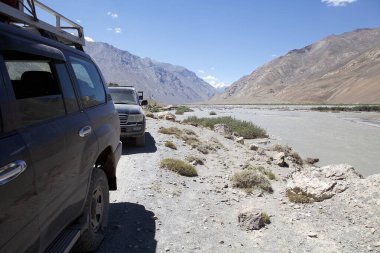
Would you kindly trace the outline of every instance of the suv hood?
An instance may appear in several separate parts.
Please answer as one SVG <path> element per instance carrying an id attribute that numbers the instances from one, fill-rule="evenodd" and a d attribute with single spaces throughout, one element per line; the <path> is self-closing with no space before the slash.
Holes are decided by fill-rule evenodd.
<path id="1" fill-rule="evenodd" d="M 115 104 L 115 107 L 118 112 L 118 113 L 133 114 L 143 114 L 143 110 L 142 109 L 139 105 L 121 104 Z"/>

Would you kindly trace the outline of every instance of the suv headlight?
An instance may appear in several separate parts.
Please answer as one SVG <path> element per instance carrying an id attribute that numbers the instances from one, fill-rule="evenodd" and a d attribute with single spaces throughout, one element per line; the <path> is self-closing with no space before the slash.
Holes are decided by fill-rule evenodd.
<path id="1" fill-rule="evenodd" d="M 144 118 L 144 115 L 142 114 L 129 114 L 128 119 L 128 121 L 129 123 L 142 122 Z"/>

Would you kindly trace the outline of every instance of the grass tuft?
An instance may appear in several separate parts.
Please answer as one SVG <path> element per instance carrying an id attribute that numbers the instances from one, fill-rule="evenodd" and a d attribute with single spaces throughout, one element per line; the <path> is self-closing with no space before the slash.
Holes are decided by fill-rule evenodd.
<path id="1" fill-rule="evenodd" d="M 312 203 L 316 201 L 315 199 L 301 191 L 299 188 L 297 188 L 290 190 L 289 188 L 286 192 L 286 195 L 288 198 L 290 202 L 297 203 Z"/>
<path id="2" fill-rule="evenodd" d="M 172 149 L 177 150 L 177 149 L 176 145 L 172 142 L 170 141 L 166 141 L 165 143 L 165 147 L 168 147 Z"/>
<path id="3" fill-rule="evenodd" d="M 215 124 L 226 124 L 232 131 L 237 133 L 238 135 L 247 139 L 263 138 L 268 136 L 265 130 L 257 126 L 250 122 L 243 121 L 235 119 L 231 117 L 204 118 L 199 118 L 195 116 L 186 118 L 183 122 L 193 125 L 199 125 L 213 129 Z"/>
<path id="4" fill-rule="evenodd" d="M 183 176 L 192 177 L 199 176 L 195 167 L 181 160 L 176 159 L 166 158 L 167 159 L 163 159 L 160 164 L 161 168 L 165 168 L 169 170 L 177 173 Z"/>
<path id="5" fill-rule="evenodd" d="M 182 134 L 182 132 L 179 128 L 173 127 L 166 128 L 162 127 L 163 128 L 160 128 L 158 132 L 164 134 L 170 135 L 174 135 L 178 137 Z"/>
<path id="6" fill-rule="evenodd" d="M 232 177 L 233 186 L 239 188 L 245 189 L 247 190 L 257 188 L 261 189 L 270 193 L 274 192 L 269 181 L 265 176 L 258 171 L 256 170 L 243 170 L 235 173 Z"/>
<path id="7" fill-rule="evenodd" d="M 263 213 L 262 211 L 261 216 L 265 224 L 270 224 L 271 223 L 270 218 L 268 214 L 264 212 Z"/>

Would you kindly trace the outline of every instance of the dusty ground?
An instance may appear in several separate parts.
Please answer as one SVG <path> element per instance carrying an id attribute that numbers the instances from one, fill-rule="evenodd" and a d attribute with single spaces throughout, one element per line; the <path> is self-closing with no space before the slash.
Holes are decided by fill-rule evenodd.
<path id="1" fill-rule="evenodd" d="M 146 148 L 138 148 L 128 143 L 123 147 L 123 155 L 118 166 L 118 190 L 110 195 L 110 210 L 109 231 L 98 252 L 372 252 L 380 252 L 380 192 L 372 189 L 380 189 L 380 176 L 376 175 L 353 184 L 348 190 L 326 201 L 310 204 L 291 204 L 285 195 L 285 188 L 288 177 L 298 167 L 290 163 L 290 168 L 282 168 L 266 162 L 274 154 L 268 151 L 260 152 L 249 150 L 248 143 L 241 145 L 210 130 L 158 119 L 147 119 Z M 270 169 L 276 174 L 277 180 L 270 181 L 274 190 L 273 194 L 254 191 L 251 195 L 242 190 L 233 188 L 229 178 L 233 173 L 241 168 L 248 160 L 254 165 L 260 165 Z M 174 136 L 158 133 L 158 128 L 171 126 L 190 129 L 196 132 L 201 140 L 205 142 L 215 138 L 222 144 L 222 148 L 205 155 L 190 147 Z M 159 165 L 163 158 L 185 159 L 188 155 L 194 155 L 205 159 L 205 165 L 196 165 L 199 176 L 192 178 L 184 177 L 163 169 Z M 241 210 L 254 207 L 270 214 L 271 223 L 260 230 L 246 231 L 239 227 L 238 215 Z M 179 150 L 173 150 L 164 146 L 166 140 L 174 142 Z M 263 140 L 256 140 L 260 147 L 267 148 L 272 144 L 264 144 Z"/>

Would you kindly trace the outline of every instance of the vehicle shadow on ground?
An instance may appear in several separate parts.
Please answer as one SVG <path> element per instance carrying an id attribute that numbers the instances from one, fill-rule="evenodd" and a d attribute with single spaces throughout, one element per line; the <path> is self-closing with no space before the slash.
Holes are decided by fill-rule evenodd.
<path id="1" fill-rule="evenodd" d="M 155 232 L 156 230 L 154 217 L 154 213 L 148 210 L 146 210 L 144 206 L 137 204 L 125 202 L 127 203 L 110 203 L 109 222 L 109 228 L 106 237 L 96 252 L 100 253 L 111 252 L 121 253 L 130 252 L 143 252 L 152 253 L 156 252 L 157 242 L 155 239 Z"/>
<path id="2" fill-rule="evenodd" d="M 157 151 L 156 143 L 154 137 L 148 132 L 146 132 L 145 135 L 145 146 L 143 147 L 137 147 L 135 144 L 135 140 L 133 139 L 129 139 L 123 140 L 122 153 L 122 155 L 126 155 L 142 153 L 153 153 Z"/>

